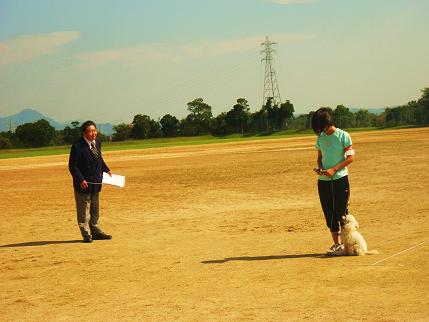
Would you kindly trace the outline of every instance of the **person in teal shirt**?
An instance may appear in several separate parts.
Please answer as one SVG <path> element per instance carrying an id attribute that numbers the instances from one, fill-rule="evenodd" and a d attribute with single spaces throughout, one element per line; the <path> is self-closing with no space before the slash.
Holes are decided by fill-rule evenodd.
<path id="1" fill-rule="evenodd" d="M 327 255 L 339 255 L 343 254 L 343 247 L 339 239 L 340 229 L 340 223 L 342 216 L 346 215 L 350 191 L 347 166 L 353 161 L 354 155 L 354 151 L 350 135 L 345 131 L 338 128 L 334 125 L 332 114 L 330 108 L 320 108 L 312 115 L 312 127 L 317 136 L 316 148 L 318 153 L 317 158 L 317 167 L 316 171 L 319 176 L 318 181 L 318 189 L 319 197 L 327 226 L 330 230 L 334 244 L 329 249 Z"/>

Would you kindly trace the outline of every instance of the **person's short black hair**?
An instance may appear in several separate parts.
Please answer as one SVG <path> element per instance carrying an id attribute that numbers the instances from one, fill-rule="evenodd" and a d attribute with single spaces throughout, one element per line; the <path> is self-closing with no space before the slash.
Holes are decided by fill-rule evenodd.
<path id="1" fill-rule="evenodd" d="M 330 108 L 322 107 L 315 111 L 312 117 L 311 122 L 312 128 L 314 132 L 318 135 L 319 135 L 325 130 L 332 125 L 333 125 L 333 120 L 332 111 Z"/>
<path id="2" fill-rule="evenodd" d="M 93 121 L 89 120 L 85 121 L 81 126 L 81 132 L 84 133 L 86 132 L 86 130 L 88 127 L 93 125 L 96 129 L 97 128 L 95 123 Z"/>

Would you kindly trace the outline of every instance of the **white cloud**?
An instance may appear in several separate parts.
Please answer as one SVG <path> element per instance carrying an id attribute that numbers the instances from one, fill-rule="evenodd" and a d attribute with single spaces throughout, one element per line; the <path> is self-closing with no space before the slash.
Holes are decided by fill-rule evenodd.
<path id="1" fill-rule="evenodd" d="M 177 54 L 173 53 L 171 48 L 153 45 L 154 46 L 146 45 L 137 45 L 137 46 L 93 52 L 78 54 L 76 57 L 79 62 L 75 65 L 79 69 L 88 69 L 111 63 L 121 63 L 127 65 L 137 65 L 142 63 L 161 62 L 176 62 L 179 58 Z"/>
<path id="2" fill-rule="evenodd" d="M 182 61 L 186 59 L 197 59 L 237 53 L 260 49 L 259 45 L 264 41 L 266 36 L 259 35 L 238 39 L 232 39 L 190 44 L 168 45 L 138 45 L 130 47 L 80 54 L 77 56 L 78 62 L 76 66 L 79 69 L 95 68 L 99 66 L 111 63 L 129 65 L 134 65 L 158 62 L 167 63 L 172 63 Z M 302 33 L 284 33 L 280 34 L 275 34 L 270 36 L 271 39 L 279 43 L 288 43 L 306 40 L 314 37 L 314 34 Z"/>
<path id="3" fill-rule="evenodd" d="M 75 40 L 80 36 L 79 32 L 69 31 L 71 32 L 55 32 L 46 34 L 34 35 L 22 35 L 15 38 L 0 43 L 0 64 L 7 64 L 23 62 L 31 60 L 41 56 L 54 53 L 61 49 L 63 46 Z"/>

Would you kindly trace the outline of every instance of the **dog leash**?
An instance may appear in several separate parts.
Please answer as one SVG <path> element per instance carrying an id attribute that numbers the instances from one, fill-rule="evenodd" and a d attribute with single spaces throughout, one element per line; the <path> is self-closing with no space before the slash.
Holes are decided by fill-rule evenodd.
<path id="1" fill-rule="evenodd" d="M 334 189 L 333 180 L 333 176 L 331 176 L 331 186 L 332 202 L 332 207 L 331 224 L 331 230 L 333 226 L 333 224 L 335 213 L 335 202 Z"/>

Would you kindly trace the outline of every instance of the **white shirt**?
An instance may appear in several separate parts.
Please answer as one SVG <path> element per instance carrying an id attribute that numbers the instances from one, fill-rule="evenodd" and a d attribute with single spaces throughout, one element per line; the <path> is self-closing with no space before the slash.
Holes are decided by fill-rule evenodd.
<path id="1" fill-rule="evenodd" d="M 97 145 L 96 144 L 94 139 L 94 141 L 90 141 L 87 139 L 86 138 L 85 136 L 83 137 L 88 144 L 90 149 L 91 149 L 91 144 Z"/>

